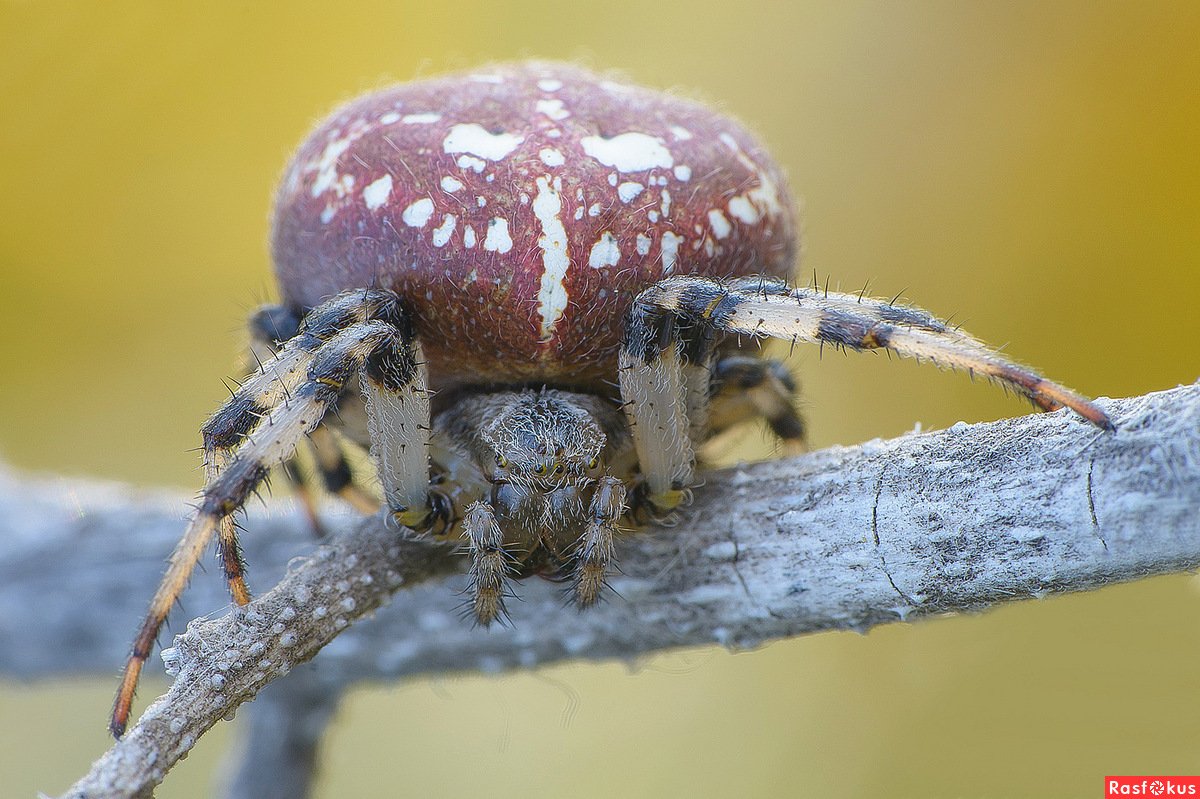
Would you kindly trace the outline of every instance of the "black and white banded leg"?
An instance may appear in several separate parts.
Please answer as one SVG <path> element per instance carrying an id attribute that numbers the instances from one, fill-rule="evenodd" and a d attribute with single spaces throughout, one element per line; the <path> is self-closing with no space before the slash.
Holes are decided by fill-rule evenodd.
<path id="1" fill-rule="evenodd" d="M 315 428 L 349 383 L 359 377 L 368 397 L 378 397 L 373 414 L 399 412 L 408 417 L 426 416 L 386 438 L 387 451 L 379 453 L 381 477 L 388 497 L 401 503 L 392 508 L 401 522 L 419 524 L 435 516 L 428 505 L 428 404 L 424 367 L 411 325 L 391 292 L 355 290 L 340 295 L 311 311 L 298 333 L 214 415 L 204 429 L 206 454 L 212 464 L 197 512 L 175 550 L 132 647 L 115 703 L 109 730 L 119 738 L 126 726 L 138 677 L 162 625 L 215 531 L 221 533 L 223 558 L 235 598 L 244 587 L 235 529 L 229 520 L 265 478 L 270 468 L 292 457 L 297 445 Z M 423 471 L 425 484 L 418 489 L 412 476 Z M 405 462 L 399 464 L 392 450 L 404 453 Z M 400 408 L 411 397 L 414 410 Z"/>
<path id="2" fill-rule="evenodd" d="M 854 295 L 834 293 L 814 288 L 793 288 L 773 278 L 743 278 L 730 283 L 687 275 L 665 279 L 640 292 L 628 314 L 619 375 L 622 398 L 630 421 L 650 503 L 661 512 L 678 506 L 693 478 L 694 460 L 687 413 L 694 388 L 683 376 L 688 345 L 681 336 L 707 332 L 828 345 L 851 350 L 884 349 L 939 365 L 979 374 L 1007 385 L 1045 411 L 1067 406 L 1097 426 L 1112 430 L 1112 423 L 1100 409 L 1080 395 L 1010 361 L 963 332 L 953 329 L 921 310 Z"/>
<path id="3" fill-rule="evenodd" d="M 710 402 L 708 417 L 708 433 L 717 434 L 742 421 L 758 417 L 765 419 L 788 453 L 797 453 L 803 450 L 806 432 L 804 423 L 795 406 L 797 386 L 793 377 L 783 363 L 772 359 L 736 354 L 720 357 L 711 371 Z"/>
<path id="4" fill-rule="evenodd" d="M 316 470 L 326 491 L 340 498 L 362 513 L 373 514 L 379 510 L 379 502 L 356 482 L 342 443 L 326 422 L 322 422 L 308 437 L 309 450 L 312 455 Z M 249 319 L 250 351 L 260 370 L 275 359 L 288 342 L 299 334 L 304 319 L 295 312 L 284 305 L 266 305 L 256 310 Z M 316 499 L 308 474 L 299 467 L 298 457 L 282 464 L 283 470 L 318 536 L 321 532 Z M 374 303 L 368 302 L 364 314 L 377 314 L 388 309 L 388 302 L 382 299 Z M 361 300 L 363 295 L 355 291 L 356 296 Z"/>

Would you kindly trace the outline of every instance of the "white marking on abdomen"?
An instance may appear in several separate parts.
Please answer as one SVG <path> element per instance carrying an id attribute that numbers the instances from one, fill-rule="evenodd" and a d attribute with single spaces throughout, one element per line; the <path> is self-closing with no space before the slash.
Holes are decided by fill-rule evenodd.
<path id="1" fill-rule="evenodd" d="M 567 307 L 568 297 L 564 282 L 565 277 L 570 264 L 567 234 L 559 215 L 562 209 L 561 194 L 561 179 L 544 176 L 536 179 L 538 192 L 532 203 L 532 208 L 542 227 L 542 233 L 537 242 L 542 251 L 543 268 L 538 295 L 538 311 L 541 318 L 541 340 L 546 341 L 552 340 L 555 326 Z"/>
<path id="2" fill-rule="evenodd" d="M 425 226 L 428 222 L 434 211 L 434 205 L 432 200 L 428 198 L 423 198 L 414 202 L 404 209 L 402 213 L 402 220 L 407 226 L 420 228 Z"/>
<path id="3" fill-rule="evenodd" d="M 629 203 L 644 191 L 645 187 L 643 184 L 635 182 L 624 182 L 617 187 L 619 199 L 624 203 Z"/>
<path id="4" fill-rule="evenodd" d="M 758 222 L 760 218 L 760 214 L 753 204 L 746 196 L 739 195 L 730 199 L 728 203 L 728 207 L 730 214 L 745 224 L 754 224 Z"/>
<path id="5" fill-rule="evenodd" d="M 464 154 L 459 157 L 456 162 L 459 167 L 465 170 L 470 169 L 477 173 L 482 173 L 486 166 L 486 162 L 473 156 Z"/>
<path id="6" fill-rule="evenodd" d="M 571 113 L 564 109 L 563 101 L 558 99 L 541 99 L 535 102 L 536 110 L 553 120 L 558 121 L 569 117 Z"/>
<path id="7" fill-rule="evenodd" d="M 501 217 L 494 217 L 489 222 L 487 231 L 483 246 L 485 250 L 498 252 L 502 254 L 512 250 L 513 243 L 508 230 L 508 220 Z"/>
<path id="8" fill-rule="evenodd" d="M 508 156 L 524 141 L 524 137 L 508 133 L 492 133 L 477 123 L 455 124 L 443 140 L 444 152 L 453 154 L 465 153 L 492 161 L 498 161 Z"/>
<path id="9" fill-rule="evenodd" d="M 732 225 L 720 210 L 714 209 L 708 212 L 708 217 L 710 224 L 712 230 L 717 239 L 724 239 L 732 232 Z"/>
<path id="10" fill-rule="evenodd" d="M 589 256 L 589 267 L 598 268 L 617 265 L 620 258 L 620 251 L 617 239 L 611 231 L 604 231 L 591 249 Z"/>
<path id="11" fill-rule="evenodd" d="M 678 250 L 685 238 L 671 231 L 668 231 L 662 234 L 661 245 L 661 252 L 664 276 L 672 273 L 676 264 L 678 255 Z"/>
<path id="12" fill-rule="evenodd" d="M 671 153 L 658 138 L 639 132 L 625 132 L 613 137 L 589 136 L 581 139 L 580 143 L 586 154 L 602 164 L 616 168 L 619 172 L 631 172 L 644 171 L 657 167 L 670 169 L 674 162 Z"/>
<path id="13" fill-rule="evenodd" d="M 362 196 L 368 210 L 374 211 L 386 203 L 393 188 L 393 181 L 390 174 L 385 174 L 384 176 L 374 181 L 363 189 Z"/>
<path id="14" fill-rule="evenodd" d="M 445 214 L 441 225 L 433 231 L 432 242 L 434 246 L 439 248 L 444 246 L 449 240 L 456 226 L 456 217 L 451 214 Z"/>

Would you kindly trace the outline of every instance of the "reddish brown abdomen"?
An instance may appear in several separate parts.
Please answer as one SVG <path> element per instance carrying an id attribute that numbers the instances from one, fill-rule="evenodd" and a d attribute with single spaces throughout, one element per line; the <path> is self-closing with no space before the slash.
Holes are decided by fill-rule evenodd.
<path id="1" fill-rule="evenodd" d="M 401 85 L 359 98 L 331 115 L 301 146 L 285 173 L 276 201 L 272 247 L 284 302 L 303 310 L 346 288 L 376 286 L 396 290 L 415 314 L 434 385 L 541 382 L 581 388 L 613 380 L 624 312 L 639 289 L 668 274 L 790 276 L 797 249 L 794 205 L 778 167 L 740 124 L 692 101 L 619 83 L 569 65 L 531 63 Z"/>

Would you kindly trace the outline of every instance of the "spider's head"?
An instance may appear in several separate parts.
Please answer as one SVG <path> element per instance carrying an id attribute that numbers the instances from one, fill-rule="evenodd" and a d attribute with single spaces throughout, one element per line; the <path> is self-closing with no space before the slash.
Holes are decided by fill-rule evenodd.
<path id="1" fill-rule="evenodd" d="M 482 464 L 489 474 L 489 479 L 497 486 L 507 485 L 523 493 L 547 494 L 569 486 L 581 487 L 594 481 L 601 471 L 601 452 L 607 439 L 599 423 L 586 408 L 575 402 L 569 393 L 551 390 L 507 395 L 504 404 L 480 431 L 480 437 L 490 450 L 492 464 Z"/>

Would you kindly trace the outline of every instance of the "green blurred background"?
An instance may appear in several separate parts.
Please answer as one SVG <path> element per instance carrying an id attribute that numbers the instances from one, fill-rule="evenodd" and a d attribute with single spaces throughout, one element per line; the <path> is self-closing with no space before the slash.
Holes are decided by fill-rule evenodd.
<path id="1" fill-rule="evenodd" d="M 269 196 L 291 148 L 333 104 L 384 83 L 518 57 L 574 59 L 655 87 L 679 87 L 743 118 L 773 147 L 805 204 L 805 270 L 846 289 L 907 296 L 1089 395 L 1127 396 L 1195 380 L 1200 366 L 1192 336 L 1200 290 L 1200 3 L 643 3 L 629 2 L 264 3 L 0 2 L 0 376 L 0 456 L 21 468 L 195 489 L 199 482 L 196 427 L 225 395 L 249 309 L 274 296 L 265 245 Z M 619 665 L 572 665 L 498 678 L 450 678 L 360 689 L 347 700 L 328 738 L 319 795 L 539 795 L 1100 796 L 1105 773 L 1195 773 L 1200 767 L 1200 598 L 1194 578 L 1177 577 L 1004 608 L 988 614 L 787 641 L 749 654 L 700 649 Z M 794 359 L 816 447 L 1028 412 L 996 390 L 910 363 L 800 351 Z M 104 748 L 110 679 L 34 685 L 0 683 L 0 793 L 61 792 Z M 207 796 L 231 732 L 222 724 L 166 782 L 162 797 Z"/>

